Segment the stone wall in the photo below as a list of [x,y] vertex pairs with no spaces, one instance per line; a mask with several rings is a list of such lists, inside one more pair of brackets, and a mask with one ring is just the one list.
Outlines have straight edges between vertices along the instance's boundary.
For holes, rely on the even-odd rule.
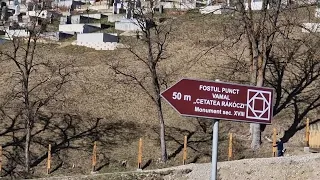
[[164,9],[179,9],[184,10],[195,9],[196,7],[196,1],[194,0],[184,0],[181,2],[176,1],[166,2],[160,2],[160,5],[163,6]]
[[85,33],[81,34],[78,34],[77,37],[77,43],[83,42],[82,43],[90,42],[94,43],[111,42],[118,42],[118,38],[117,34],[98,33],[97,33]]
[[102,14],[82,14],[83,17],[87,17],[95,19],[99,19],[103,18],[104,15]]
[[141,31],[141,30],[136,19],[122,19],[121,21],[117,22],[115,22],[115,28],[116,30],[127,31]]
[[50,16],[52,15],[52,13],[47,11],[48,10],[39,10],[35,11],[28,11],[27,14],[28,15],[32,17],[38,17],[46,19],[51,17]]
[[62,32],[47,32],[40,35],[40,37],[44,39],[54,41],[58,41],[72,37],[74,35],[64,33]]
[[125,18],[126,17],[122,14],[110,14],[106,15],[108,16],[108,22],[116,22],[121,20]]
[[5,36],[6,38],[19,37],[28,37],[30,35],[29,31],[28,31],[24,29],[19,29],[17,30],[6,30],[5,32]]
[[59,27],[59,31],[62,32],[68,32],[85,33],[89,33],[94,32],[99,30],[100,28],[84,24],[60,24]]
[[211,13],[216,14],[223,14],[228,13],[233,11],[229,9],[231,8],[224,5],[215,5],[213,6],[207,6],[203,8],[202,8],[199,10],[201,14],[207,14]]
[[112,42],[73,42],[72,45],[84,46],[87,47],[92,48],[96,50],[115,50],[117,47],[118,43]]

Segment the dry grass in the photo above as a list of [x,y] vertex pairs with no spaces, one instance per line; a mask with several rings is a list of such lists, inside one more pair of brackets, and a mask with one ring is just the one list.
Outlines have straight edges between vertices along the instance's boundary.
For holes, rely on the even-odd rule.
[[[104,142],[98,142],[98,164],[99,172],[110,172],[135,170],[137,166],[136,158],[139,137],[144,139],[143,152],[143,163],[151,162],[145,169],[148,169],[178,165],[182,164],[182,153],[181,149],[184,135],[189,136],[188,143],[188,163],[197,162],[211,162],[211,120],[200,120],[206,123],[206,128],[202,129],[195,118],[182,117],[167,104],[164,104],[164,116],[167,129],[167,139],[168,151],[170,158],[167,164],[159,163],[160,152],[158,136],[158,122],[156,112],[152,103],[144,93],[137,87],[118,83],[115,79],[114,72],[109,68],[108,63],[116,61],[121,61],[128,71],[136,71],[143,72],[145,67],[134,60],[133,56],[125,50],[107,51],[97,51],[87,48],[75,46],[68,46],[64,47],[44,45],[39,47],[37,58],[46,58],[58,61],[72,62],[77,72],[63,94],[66,99],[62,104],[57,104],[49,109],[54,112],[87,115],[93,118],[103,118],[102,122],[103,126],[110,127],[104,136],[99,138]],[[213,73],[224,60],[222,52],[213,50],[203,55],[210,46],[222,40],[220,35],[222,30],[219,25],[223,21],[227,21],[229,16],[204,16],[193,12],[177,17],[168,48],[169,58],[160,64],[161,73],[169,73],[169,85],[183,77],[203,79],[214,79]],[[250,149],[250,139],[248,135],[248,124],[222,121],[220,125],[219,160],[223,161],[227,160],[228,133],[232,131],[235,135],[234,159],[257,157],[271,157],[271,144],[264,142],[260,151],[254,153]],[[89,174],[91,170],[90,161],[91,163],[92,141],[80,138],[72,142],[78,146],[82,145],[86,148],[75,149],[69,148],[53,155],[53,167],[57,168],[50,176],[78,174]],[[290,124],[290,117],[281,114],[274,120],[272,126],[268,126],[263,135],[271,136],[273,126],[278,129],[285,127],[284,124]],[[34,167],[35,176],[45,176],[45,159],[38,166]],[[0,84],[5,85],[3,78],[13,72],[10,66],[5,66],[6,71],[2,74]],[[123,159],[128,161],[128,167],[120,166]],[[37,147],[39,152],[45,153],[46,147]],[[50,140],[49,134],[42,134],[45,139]],[[295,144],[301,140],[299,135],[298,140],[292,139]],[[91,118],[85,118],[84,121],[91,122]],[[289,153],[294,152],[288,148]]]

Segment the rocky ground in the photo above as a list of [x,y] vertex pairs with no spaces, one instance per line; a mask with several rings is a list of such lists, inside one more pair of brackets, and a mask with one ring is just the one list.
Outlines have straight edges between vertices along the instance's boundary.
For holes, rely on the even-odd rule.
[[[320,173],[320,154],[307,154],[296,156],[291,156],[285,157],[248,159],[225,162],[218,162],[218,180],[267,180],[271,179],[284,180],[315,180],[319,179]],[[105,179],[120,180],[134,179],[153,180],[203,180],[210,179],[211,163],[207,163],[205,164],[191,164],[175,167],[150,171],[141,171],[118,173],[95,174],[91,175],[83,176],[57,177],[47,178],[43,178],[43,180],[51,180],[55,179],[64,180],[74,180],[78,179],[95,180]]]

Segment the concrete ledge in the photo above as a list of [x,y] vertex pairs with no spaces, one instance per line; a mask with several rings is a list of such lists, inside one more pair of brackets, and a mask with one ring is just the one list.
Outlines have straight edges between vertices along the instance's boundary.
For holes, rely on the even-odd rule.
[[25,30],[26,29],[21,29],[11,30],[7,29],[6,31],[5,29],[5,38],[20,37],[28,37],[30,35],[29,31]]
[[73,45],[84,46],[90,48],[92,48],[96,50],[113,50],[117,49],[118,45],[118,43],[114,42],[101,42],[97,43],[91,42],[74,42],[70,43]]
[[121,14],[111,14],[109,15],[108,16],[108,22],[115,22],[120,21],[120,20],[125,18],[125,15]]
[[163,6],[164,9],[177,9],[186,10],[195,9],[196,7],[196,1],[194,0],[189,0],[191,1],[182,2],[182,3],[178,1],[164,2],[160,2],[160,5]]
[[89,6],[89,9],[94,10],[103,10],[108,9],[108,5],[106,4],[104,5],[99,5]]
[[110,42],[110,43],[112,42],[117,43],[118,41],[118,36],[117,34],[101,33],[83,33],[81,34],[77,34],[77,43],[92,43],[94,44]]
[[211,13],[216,14],[222,14],[229,13],[231,11],[231,7],[230,7],[223,5],[216,5],[212,6],[206,6],[206,7],[199,10],[201,14],[207,14]]
[[315,32],[320,32],[320,23],[304,23],[303,22],[302,27],[303,25],[302,32],[306,33]]
[[100,14],[83,14],[80,16],[87,17],[95,19],[99,19],[98,20],[104,17],[108,17],[106,15]]
[[138,21],[135,19],[123,19],[120,21],[115,23],[115,28],[116,30],[127,31],[141,31],[141,29],[139,25],[138,26]]
[[59,27],[59,31],[64,32],[70,32],[85,33],[89,33],[94,32],[100,30],[100,29],[101,28],[90,25],[82,24],[60,24]]
[[[263,1],[259,2],[252,2],[251,7],[252,10],[261,10],[263,5]],[[244,3],[245,5],[245,9],[248,10],[248,3]],[[269,8],[269,4],[267,8],[268,10]]]

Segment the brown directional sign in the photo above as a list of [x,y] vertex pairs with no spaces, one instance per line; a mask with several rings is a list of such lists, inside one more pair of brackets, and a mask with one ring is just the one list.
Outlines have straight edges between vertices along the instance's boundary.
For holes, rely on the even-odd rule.
[[169,104],[173,106],[180,114],[186,116],[201,117],[236,121],[251,122],[267,124],[270,124],[273,115],[272,111],[273,107],[273,89],[271,88],[259,87],[210,81],[187,79],[182,79],[171,87],[161,93],[162,97],[167,100]]

